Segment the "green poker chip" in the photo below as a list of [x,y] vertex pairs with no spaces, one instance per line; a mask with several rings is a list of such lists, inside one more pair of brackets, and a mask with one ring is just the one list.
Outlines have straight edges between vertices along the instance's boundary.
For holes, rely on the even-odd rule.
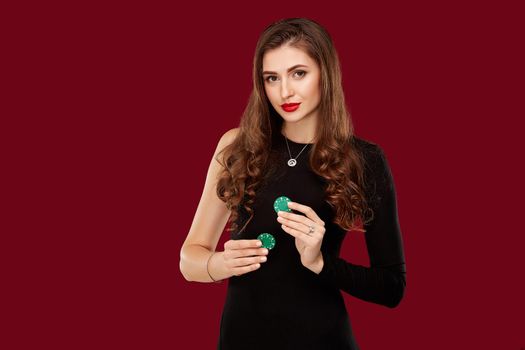
[[274,237],[269,233],[262,233],[256,238],[259,239],[262,243],[262,248],[266,248],[270,250],[274,248],[275,246],[276,241]]
[[276,213],[280,211],[292,212],[293,211],[289,208],[288,207],[288,202],[292,201],[287,197],[285,196],[279,196],[274,202],[274,209]]

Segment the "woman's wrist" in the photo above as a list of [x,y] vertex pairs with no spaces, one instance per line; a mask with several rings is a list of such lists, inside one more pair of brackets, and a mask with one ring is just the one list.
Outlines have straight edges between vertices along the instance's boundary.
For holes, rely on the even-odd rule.
[[215,268],[213,268],[217,265],[215,264],[215,260],[212,261],[215,255],[220,255],[221,252],[213,251],[210,255],[207,260],[207,266],[206,266],[208,274],[211,280],[210,282],[221,283],[222,283],[222,278],[215,273]]
[[324,265],[324,261],[322,253],[320,253],[318,257],[314,263],[308,266],[305,266],[313,272],[319,275],[322,270]]

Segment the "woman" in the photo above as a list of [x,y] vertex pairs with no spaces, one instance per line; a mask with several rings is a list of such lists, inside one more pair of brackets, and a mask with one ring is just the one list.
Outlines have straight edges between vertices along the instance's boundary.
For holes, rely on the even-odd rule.
[[[249,349],[358,349],[341,290],[359,299],[393,308],[401,302],[406,284],[406,269],[393,178],[384,153],[378,145],[356,137],[345,104],[338,57],[329,34],[316,22],[302,17],[279,20],[265,29],[257,42],[253,70],[254,87],[239,127],[226,132],[220,140],[210,165],[203,193],[187,238],[181,250],[181,271],[188,281],[207,282],[229,280],[227,294],[221,320],[218,350]],[[347,231],[364,231],[371,267],[352,264],[339,257],[340,248]],[[231,223],[231,239],[224,244],[224,251],[215,251],[220,236],[227,222]]]

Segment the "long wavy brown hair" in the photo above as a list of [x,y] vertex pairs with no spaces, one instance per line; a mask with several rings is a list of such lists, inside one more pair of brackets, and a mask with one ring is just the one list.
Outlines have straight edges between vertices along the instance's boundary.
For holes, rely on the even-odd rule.
[[237,221],[241,206],[250,217],[239,232],[241,233],[254,216],[252,206],[255,201],[257,188],[262,184],[264,175],[263,170],[269,168],[272,136],[280,133],[283,120],[270,103],[265,93],[262,69],[263,56],[267,51],[286,45],[304,50],[320,67],[320,84],[321,94],[316,142],[312,146],[308,161],[313,172],[325,179],[325,200],[335,210],[334,223],[346,230],[356,230],[364,232],[357,223],[367,223],[364,219],[368,206],[364,191],[364,161],[361,153],[355,149],[353,141],[353,127],[350,114],[346,107],[339,59],[331,38],[327,31],[314,20],[303,18],[286,18],[269,25],[262,33],[257,43],[253,63],[253,88],[239,124],[239,131],[234,141],[223,149],[216,158],[224,168],[219,177],[216,193],[232,212],[228,222],[231,224],[229,231],[237,230]]

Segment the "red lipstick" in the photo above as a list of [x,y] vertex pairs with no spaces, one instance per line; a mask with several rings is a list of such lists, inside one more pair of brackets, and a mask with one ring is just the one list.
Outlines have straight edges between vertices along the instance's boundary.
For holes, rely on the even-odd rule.
[[282,104],[281,106],[286,112],[290,112],[294,111],[299,107],[300,103],[289,103],[285,104]]

